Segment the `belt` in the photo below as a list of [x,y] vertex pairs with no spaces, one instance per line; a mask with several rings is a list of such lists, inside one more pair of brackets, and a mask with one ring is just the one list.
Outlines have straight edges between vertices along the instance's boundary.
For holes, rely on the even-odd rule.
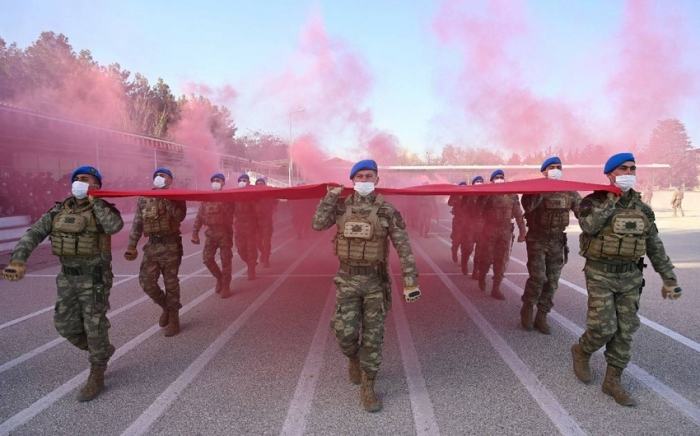
[[586,262],[586,266],[599,271],[610,273],[623,273],[631,271],[638,269],[637,263],[633,261],[617,264],[608,263],[604,262],[587,259]]
[[157,236],[153,235],[155,236],[149,236],[149,242],[152,243],[157,244],[176,243],[180,243],[181,241],[181,236],[179,235],[169,235]]
[[71,267],[61,266],[61,271],[64,275],[73,276],[79,276],[92,275],[99,269],[100,275],[102,268],[106,265],[99,265],[91,267],[83,268],[75,268]]
[[376,266],[355,266],[341,263],[338,271],[345,273],[349,275],[363,275],[367,276],[374,275],[378,275],[380,267]]

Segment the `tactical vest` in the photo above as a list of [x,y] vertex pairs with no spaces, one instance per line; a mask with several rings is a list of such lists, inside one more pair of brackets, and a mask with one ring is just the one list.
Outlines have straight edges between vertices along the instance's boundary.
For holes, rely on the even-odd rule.
[[102,254],[111,254],[111,237],[98,229],[91,204],[75,210],[70,207],[68,202],[64,202],[59,213],[54,218],[52,222],[52,230],[50,236],[53,255],[65,257],[90,257]]
[[635,260],[643,256],[646,252],[646,239],[651,228],[650,222],[646,215],[640,210],[634,209],[616,209],[598,234],[593,236],[582,233],[580,237],[580,255],[590,259],[629,260]]
[[572,204],[571,195],[567,192],[558,192],[554,193],[545,194],[544,198],[538,208],[532,212],[532,219],[528,221],[528,225],[536,228],[545,229],[565,229],[569,224],[569,212]]
[[205,202],[203,205],[203,219],[205,225],[211,227],[220,226],[224,225],[226,220],[225,215],[226,212],[222,204],[217,202]]
[[378,195],[368,216],[359,215],[352,212],[352,195],[345,200],[346,210],[343,216],[337,221],[338,231],[334,240],[334,252],[341,261],[353,264],[375,264],[386,259],[388,254],[387,245],[387,232],[382,226],[377,214],[379,209],[384,204],[383,195]]
[[486,206],[483,211],[483,217],[485,225],[490,226],[502,226],[510,222],[513,217],[513,207],[515,202],[515,198],[512,195],[506,194],[504,195],[494,195],[489,198]]
[[166,209],[166,205],[165,200],[147,197],[141,208],[141,212],[143,220],[143,233],[147,236],[158,235],[160,236],[175,233],[174,227],[178,225],[173,226],[174,221],[169,216]]

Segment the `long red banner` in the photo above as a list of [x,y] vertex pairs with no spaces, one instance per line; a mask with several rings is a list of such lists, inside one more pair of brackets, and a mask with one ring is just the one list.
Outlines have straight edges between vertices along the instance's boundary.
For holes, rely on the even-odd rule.
[[[321,198],[326,195],[328,184],[317,184],[283,188],[278,188],[263,186],[249,186],[245,188],[217,191],[184,190],[180,189],[159,189],[131,191],[90,190],[89,195],[108,198],[142,196],[180,200],[229,202],[242,201],[251,201],[268,198],[295,200]],[[616,186],[540,178],[529,180],[492,184],[461,186],[446,184],[425,185],[402,188],[385,188],[377,187],[376,192],[386,195],[480,195],[513,193],[518,194],[536,194],[550,192],[573,191],[593,191],[602,190],[620,194],[620,190]],[[342,195],[350,195],[354,189],[346,187]]]

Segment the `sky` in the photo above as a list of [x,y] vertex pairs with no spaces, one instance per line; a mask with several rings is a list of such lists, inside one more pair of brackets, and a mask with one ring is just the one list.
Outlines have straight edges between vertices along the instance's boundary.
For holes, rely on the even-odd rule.
[[[603,143],[622,148],[647,142],[656,120],[676,117],[685,123],[695,148],[700,144],[700,112],[697,104],[700,87],[700,2],[693,0],[597,0],[575,1],[539,0],[346,1],[137,1],[5,0],[0,15],[0,37],[23,48],[35,41],[43,30],[66,34],[75,50],[88,49],[102,66],[117,62],[124,69],[145,75],[152,84],[160,77],[178,94],[209,88],[209,98],[230,108],[240,133],[265,130],[288,138],[291,129],[294,138],[314,134],[327,152],[351,160],[387,150],[365,146],[380,140],[418,153],[437,152],[447,143],[500,149],[507,153]],[[235,89],[235,97],[218,90]]]

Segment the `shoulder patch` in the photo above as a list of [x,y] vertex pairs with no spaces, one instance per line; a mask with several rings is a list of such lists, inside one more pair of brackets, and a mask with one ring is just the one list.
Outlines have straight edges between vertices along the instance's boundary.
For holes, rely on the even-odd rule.
[[394,210],[394,215],[396,222],[397,227],[398,227],[403,230],[407,229],[406,228],[406,224],[402,217],[401,213],[397,210]]

